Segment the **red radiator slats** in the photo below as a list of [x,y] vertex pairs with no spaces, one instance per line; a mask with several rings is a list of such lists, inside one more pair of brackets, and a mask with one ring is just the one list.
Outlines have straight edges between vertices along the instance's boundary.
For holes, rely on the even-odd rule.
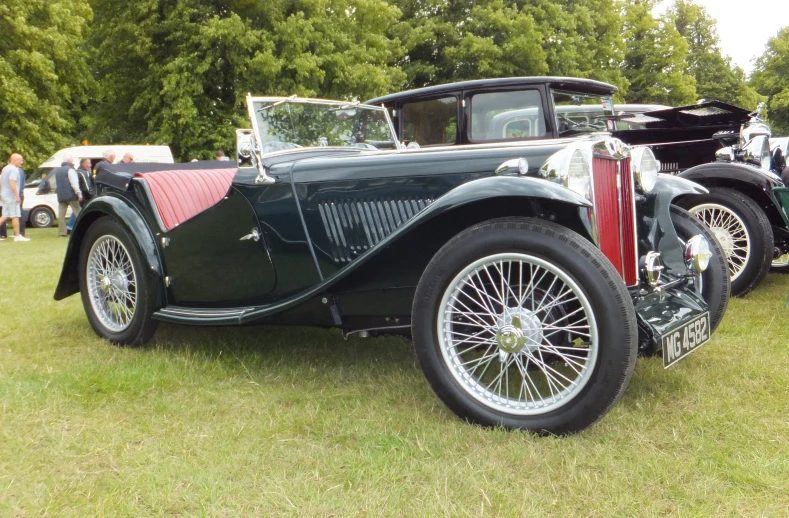
[[594,200],[597,227],[601,250],[625,281],[626,285],[631,286],[637,284],[636,235],[634,217],[633,183],[631,176],[629,159],[621,161],[620,177],[621,193],[617,180],[618,173],[616,160],[593,158]]

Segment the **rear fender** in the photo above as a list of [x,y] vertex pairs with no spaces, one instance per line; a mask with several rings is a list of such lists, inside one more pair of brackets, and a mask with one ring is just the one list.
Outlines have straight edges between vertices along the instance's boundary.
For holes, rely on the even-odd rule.
[[164,300],[162,276],[162,264],[154,236],[141,213],[126,200],[114,194],[106,194],[92,200],[84,207],[77,219],[68,244],[61,274],[54,296],[55,300],[60,300],[79,292],[79,278],[78,273],[80,252],[87,229],[98,219],[104,217],[112,217],[134,238],[143,261],[149,286],[158,286],[157,293],[157,306],[161,306]]

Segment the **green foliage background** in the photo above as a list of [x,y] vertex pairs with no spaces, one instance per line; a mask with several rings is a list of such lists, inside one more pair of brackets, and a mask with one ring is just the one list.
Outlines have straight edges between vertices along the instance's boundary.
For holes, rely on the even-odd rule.
[[701,98],[718,99],[750,108],[768,98],[771,119],[779,131],[789,131],[789,28],[776,35],[759,61],[750,86],[743,71],[721,53],[714,20],[690,0],[676,0],[662,18],[652,15],[656,0],[175,0],[5,0],[0,7],[0,157],[19,150],[33,167],[60,147],[87,139],[92,143],[169,144],[178,160],[213,157],[215,150],[233,148],[234,128],[247,125],[244,100],[247,93],[315,96],[361,100],[403,89],[475,78],[536,75],[558,75],[595,78],[618,86],[618,102],[688,104]]

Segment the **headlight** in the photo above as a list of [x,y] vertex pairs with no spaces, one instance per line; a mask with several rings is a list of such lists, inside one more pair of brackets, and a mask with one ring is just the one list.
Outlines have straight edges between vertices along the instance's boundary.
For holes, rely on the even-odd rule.
[[589,201],[593,202],[592,189],[591,162],[591,146],[581,149],[577,146],[571,145],[551,156],[543,165],[540,170],[540,174],[551,181],[562,185],[582,196]]
[[708,266],[712,253],[708,241],[701,235],[696,235],[689,239],[685,246],[684,255],[685,261],[688,267],[695,272],[698,273],[705,271]]
[[571,190],[586,198],[587,200],[592,201],[591,182],[591,168],[589,163],[580,150],[577,150],[572,153],[568,170],[568,174],[566,178],[566,186]]
[[631,150],[631,170],[641,190],[646,193],[651,192],[657,181],[660,166],[651,149],[647,147],[638,147]]
[[769,146],[769,141],[768,137],[762,135],[752,138],[743,148],[743,159],[747,162],[758,166],[766,171],[770,171],[771,165],[771,158]]

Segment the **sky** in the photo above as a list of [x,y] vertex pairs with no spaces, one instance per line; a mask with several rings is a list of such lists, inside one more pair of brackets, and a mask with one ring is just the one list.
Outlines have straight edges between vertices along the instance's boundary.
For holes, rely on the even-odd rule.
[[[723,54],[727,55],[749,75],[753,69],[753,60],[764,52],[768,39],[776,35],[779,29],[789,25],[789,1],[785,0],[693,0],[696,4],[705,7],[709,15],[717,21],[718,33]],[[657,14],[664,12],[672,2],[668,0],[663,0],[656,9]]]

